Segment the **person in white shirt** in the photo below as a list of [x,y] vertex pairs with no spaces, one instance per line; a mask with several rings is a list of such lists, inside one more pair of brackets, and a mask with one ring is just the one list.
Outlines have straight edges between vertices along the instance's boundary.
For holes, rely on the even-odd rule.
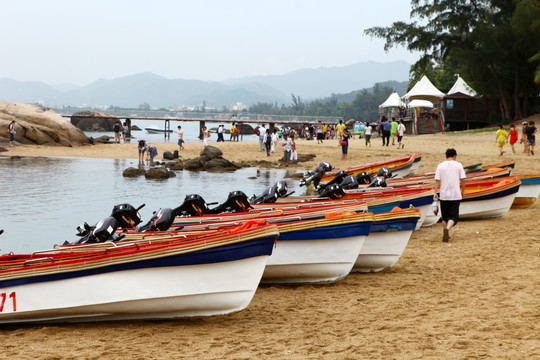
[[284,159],[286,162],[286,166],[289,166],[291,156],[291,152],[292,142],[290,138],[288,138],[287,134],[284,133],[282,137],[282,144],[284,152]]
[[462,164],[456,161],[457,154],[456,149],[446,149],[446,160],[439,164],[436,170],[435,179],[434,200],[440,200],[441,215],[443,228],[443,236],[442,241],[447,243],[449,239],[449,230],[457,224],[459,216],[459,208],[465,189],[465,181],[466,175]]
[[276,148],[275,148],[277,141],[278,143],[279,138],[277,133],[277,129],[274,129],[271,139],[272,139],[271,146],[271,151],[272,153],[276,151]]
[[263,123],[259,129],[259,134],[260,152],[265,151],[264,141],[266,132],[265,126]]
[[219,125],[217,131],[217,142],[224,142],[224,136],[223,138],[224,129],[224,125]]
[[289,138],[288,143],[290,140],[291,152],[290,159],[290,163],[295,164],[297,163],[298,156],[297,158],[296,144],[294,140],[294,134],[291,134]]
[[371,125],[367,122],[366,121],[365,131],[364,133],[365,137],[365,141],[366,147],[371,147],[371,143],[372,129]]
[[402,144],[402,140],[406,130],[405,126],[402,119],[401,119],[397,128],[398,149],[402,149],[404,148],[404,144]]

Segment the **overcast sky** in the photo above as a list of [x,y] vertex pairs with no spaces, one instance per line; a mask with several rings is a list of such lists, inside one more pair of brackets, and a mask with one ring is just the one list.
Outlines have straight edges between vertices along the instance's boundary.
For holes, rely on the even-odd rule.
[[364,29],[374,26],[389,26],[393,21],[409,20],[410,2],[405,0],[268,0],[145,0],[0,0],[0,78],[6,77],[21,81],[42,81],[49,84],[70,83],[85,85],[101,78],[108,79],[148,71],[171,79],[178,78],[220,81],[228,78],[252,75],[280,75],[297,69],[342,66],[370,60],[381,62],[402,60],[413,63],[420,57],[402,48],[393,48],[386,54],[383,49],[384,41],[363,35]]

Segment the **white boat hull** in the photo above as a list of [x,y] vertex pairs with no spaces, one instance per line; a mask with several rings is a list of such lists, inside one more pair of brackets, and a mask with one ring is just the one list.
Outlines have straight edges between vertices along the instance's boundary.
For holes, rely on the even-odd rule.
[[502,197],[491,199],[472,201],[463,201],[460,203],[459,218],[460,220],[471,219],[482,219],[502,217],[508,212],[513,202],[517,192]]
[[370,233],[360,251],[356,260],[352,271],[365,273],[372,272],[378,272],[395,265],[403,253],[408,243],[413,230],[404,230],[402,231],[391,231]]
[[277,245],[269,259],[263,274],[262,283],[280,283],[285,284],[331,282],[341,279],[349,274],[364,243],[366,235],[360,235],[342,238],[311,240],[292,240],[282,241],[278,240]]
[[1,294],[16,294],[16,304],[7,301],[0,315],[0,323],[58,321],[92,321],[138,319],[158,319],[191,316],[204,316],[224,314],[244,309],[250,303],[260,280],[269,256],[263,255],[238,260],[207,264],[160,267],[126,270],[45,282],[41,282],[12,286],[0,289]]
[[526,207],[534,205],[540,193],[540,184],[528,184],[522,182],[514,200],[513,205],[515,207]]

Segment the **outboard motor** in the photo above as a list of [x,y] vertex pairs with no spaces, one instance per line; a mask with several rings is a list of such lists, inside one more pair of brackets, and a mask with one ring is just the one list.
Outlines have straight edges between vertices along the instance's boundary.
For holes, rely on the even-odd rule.
[[208,205],[205,201],[200,195],[196,194],[186,195],[184,202],[178,207],[173,210],[176,216],[200,216],[206,214],[209,210]]
[[340,170],[342,171],[338,171],[332,180],[327,183],[321,184],[317,187],[317,190],[320,194],[324,189],[324,188],[330,185],[336,184],[340,184],[345,178],[347,176],[347,172],[344,170]]
[[112,212],[110,216],[114,218],[118,223],[118,227],[123,228],[132,228],[141,223],[142,220],[139,211],[145,204],[141,205],[140,207],[136,208],[129,204],[120,204],[114,206]]
[[383,167],[379,169],[377,173],[377,177],[384,177],[385,179],[388,178],[392,177],[392,173],[390,169],[387,167]]
[[125,235],[113,236],[118,228],[133,228],[141,222],[141,217],[138,211],[146,205],[144,204],[136,208],[129,204],[120,204],[114,206],[110,216],[103,219],[93,226],[88,225],[86,222],[81,226],[77,227],[77,236],[82,237],[76,244],[95,243],[103,242],[109,240],[117,241],[124,237]]
[[319,198],[328,198],[334,200],[339,199],[345,196],[346,195],[343,189],[340,185],[336,184],[334,184],[326,187],[323,191],[319,196]]
[[320,163],[316,170],[304,173],[304,177],[301,181],[299,186],[306,186],[313,182],[314,186],[318,187],[323,175],[328,171],[331,171],[333,168],[330,164],[326,162],[321,162],[323,163]]
[[278,198],[287,196],[292,193],[287,193],[288,189],[288,184],[284,181],[278,181],[273,185],[265,189],[261,195],[257,196],[253,195],[250,199],[250,204],[254,204],[275,203]]
[[358,182],[356,177],[352,175],[348,175],[350,176],[346,176],[340,184],[339,184],[342,189],[346,190],[353,189],[357,189],[359,186]]
[[156,212],[153,213],[153,216],[148,223],[144,225],[137,229],[137,230],[141,232],[152,231],[166,231],[171,227],[174,222],[176,214],[174,210],[169,208],[163,208],[165,209],[160,209]]
[[391,177],[393,175],[392,174],[388,167],[383,167],[378,170],[376,178],[372,180],[368,187],[385,187],[387,186],[386,179]]
[[[123,236],[123,234],[113,239],[113,236],[119,226],[118,221],[114,217],[110,216],[104,219],[103,219],[96,224],[93,228],[88,226],[88,224],[84,224],[85,227],[83,231],[86,231],[82,237],[77,243],[78,244],[101,243],[111,239],[114,241],[120,240]],[[81,236],[81,230],[78,226],[79,232],[78,236]]]
[[372,181],[368,186],[368,188],[375,187],[386,187],[387,185],[385,178],[382,175],[381,177],[377,177],[374,179]]
[[248,199],[247,195],[241,191],[234,191],[229,193],[227,200],[223,203],[214,208],[209,210],[208,213],[212,214],[216,214],[226,212],[245,212],[252,208]]
[[372,177],[366,172],[362,172],[357,175],[357,182],[360,184],[370,184],[372,181]]

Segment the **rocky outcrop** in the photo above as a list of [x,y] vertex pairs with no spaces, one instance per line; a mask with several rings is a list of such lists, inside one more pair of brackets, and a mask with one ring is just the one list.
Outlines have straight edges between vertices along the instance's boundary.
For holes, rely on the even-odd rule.
[[136,168],[132,167],[129,167],[123,171],[123,176],[126,177],[136,177],[140,176],[145,175],[146,171],[143,169]]
[[35,105],[24,103],[19,103],[0,101],[0,133],[0,137],[8,139],[9,135],[5,130],[11,121],[15,120],[15,141],[24,144],[51,145],[78,146],[91,143],[84,133],[78,129],[60,115],[49,109],[43,109]]
[[179,154],[178,150],[173,151],[175,152],[165,151],[163,154],[163,159],[168,160],[172,160],[177,159],[179,158]]
[[152,168],[147,171],[146,170],[145,177],[147,179],[167,179],[170,177],[175,177],[176,175],[173,171],[169,171],[165,168],[159,167],[156,168]]
[[200,153],[200,157],[193,159],[186,160],[184,163],[184,168],[188,170],[204,170],[216,172],[234,171],[240,167],[230,161],[222,157],[223,153],[219,148],[212,146],[208,146]]
[[[111,118],[105,118],[112,115],[104,113],[98,111],[88,110],[72,113],[71,123],[78,128],[84,131],[113,131],[113,125],[116,123],[117,119]],[[92,118],[80,117],[83,116],[95,116],[101,118]]]
[[139,168],[129,167],[123,171],[123,177],[136,177],[144,175],[146,179],[166,179],[177,176],[174,172],[168,170],[164,167],[155,167],[148,170],[143,169]]

